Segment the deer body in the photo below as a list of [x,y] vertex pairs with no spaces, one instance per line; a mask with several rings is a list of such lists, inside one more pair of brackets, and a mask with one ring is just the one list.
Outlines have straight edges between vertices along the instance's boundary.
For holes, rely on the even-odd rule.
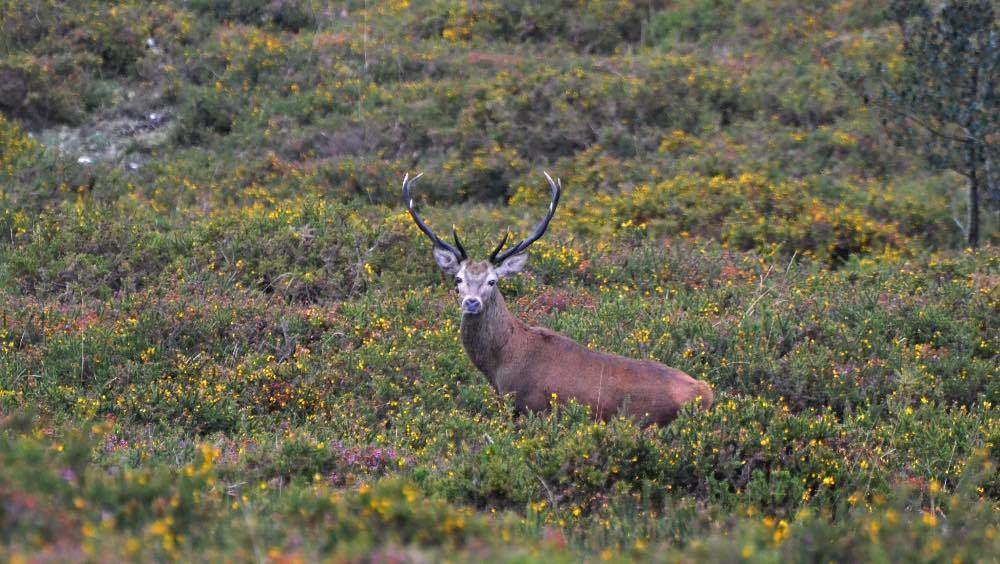
[[683,405],[696,400],[705,410],[711,406],[714,397],[710,387],[681,371],[654,361],[638,360],[591,350],[562,335],[544,328],[528,326],[512,315],[496,285],[498,279],[518,273],[526,263],[525,249],[542,235],[555,210],[559,195],[559,185],[546,175],[553,190],[553,202],[546,217],[536,228],[532,236],[501,254],[506,237],[492,254],[489,261],[469,262],[456,232],[454,247],[442,241],[419,219],[409,197],[409,178],[404,180],[404,198],[416,223],[435,243],[434,255],[440,267],[448,274],[455,276],[457,289],[462,297],[461,341],[464,349],[475,366],[486,375],[494,389],[501,395],[511,394],[518,412],[547,410],[553,400],[563,402],[573,399],[590,407],[595,417],[608,420],[623,411],[646,424],[665,425],[673,420]]
[[463,315],[461,327],[461,340],[463,347],[475,366],[486,375],[494,389],[501,395],[511,394],[518,412],[547,410],[555,394],[555,401],[575,400],[590,407],[595,417],[605,420],[617,416],[623,408],[627,414],[645,422],[664,425],[673,420],[683,405],[699,397],[703,408],[709,408],[713,399],[712,391],[707,385],[680,371],[657,362],[637,360],[591,350],[562,335],[540,327],[529,326],[514,318],[507,308],[500,292],[495,292],[494,303],[486,305],[483,314],[477,316]]

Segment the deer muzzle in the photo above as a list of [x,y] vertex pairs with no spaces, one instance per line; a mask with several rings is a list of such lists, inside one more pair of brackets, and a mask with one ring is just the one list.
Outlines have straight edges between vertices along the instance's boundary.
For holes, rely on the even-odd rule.
[[482,312],[483,305],[481,300],[478,298],[469,297],[471,298],[465,298],[462,302],[461,309],[464,314],[477,315]]

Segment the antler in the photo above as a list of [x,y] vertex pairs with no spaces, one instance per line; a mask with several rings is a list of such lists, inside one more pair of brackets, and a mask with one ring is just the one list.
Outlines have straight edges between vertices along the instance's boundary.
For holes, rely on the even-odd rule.
[[523,252],[533,243],[543,236],[549,223],[554,216],[561,193],[561,180],[553,180],[548,172],[543,172],[551,188],[552,198],[547,215],[538,223],[529,237],[521,241],[514,246],[502,252],[500,252],[510,233],[508,231],[504,238],[491,255],[490,260],[493,264],[498,265],[511,256]]
[[467,254],[459,238],[455,226],[453,226],[453,236],[456,246],[452,246],[445,242],[432,231],[423,221],[415,210],[413,201],[410,190],[413,183],[424,174],[421,173],[410,179],[408,173],[404,177],[402,188],[404,204],[416,224],[433,242],[436,246],[452,253],[460,262],[467,259]]
[[503,238],[500,242],[495,248],[490,255],[489,260],[491,263],[498,264],[496,260],[497,256],[500,252],[508,239],[510,235],[509,227]]

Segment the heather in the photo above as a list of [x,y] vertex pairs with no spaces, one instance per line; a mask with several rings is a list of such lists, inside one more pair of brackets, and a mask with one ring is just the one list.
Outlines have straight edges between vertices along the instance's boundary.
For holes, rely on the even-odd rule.
[[[895,60],[899,41],[879,2],[689,1],[671,2],[320,2],[316,1],[0,2],[0,552],[7,560],[504,561],[652,560],[657,561],[991,561],[1000,550],[1000,378],[1000,261],[996,214],[984,213],[981,248],[965,248],[960,227],[963,179],[895,145],[865,102],[842,83],[843,71]],[[426,172],[415,187],[423,216],[440,232],[456,223],[472,255],[485,256],[508,227],[522,238],[546,209],[544,169],[561,178],[566,191],[548,235],[532,247],[528,273],[500,284],[514,315],[601,350],[665,362],[713,385],[717,402],[710,411],[687,410],[668,428],[645,428],[623,417],[603,424],[572,402],[545,414],[517,415],[472,365],[458,343],[458,300],[399,200],[404,173]]]

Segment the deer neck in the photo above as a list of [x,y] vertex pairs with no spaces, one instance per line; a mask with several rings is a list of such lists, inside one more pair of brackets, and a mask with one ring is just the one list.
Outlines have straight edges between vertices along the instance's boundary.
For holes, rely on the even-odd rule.
[[476,367],[489,377],[494,386],[496,386],[495,375],[498,369],[509,355],[505,355],[505,350],[519,324],[509,311],[502,296],[499,291],[494,293],[494,301],[479,315],[463,315],[461,325],[461,334],[463,347]]

